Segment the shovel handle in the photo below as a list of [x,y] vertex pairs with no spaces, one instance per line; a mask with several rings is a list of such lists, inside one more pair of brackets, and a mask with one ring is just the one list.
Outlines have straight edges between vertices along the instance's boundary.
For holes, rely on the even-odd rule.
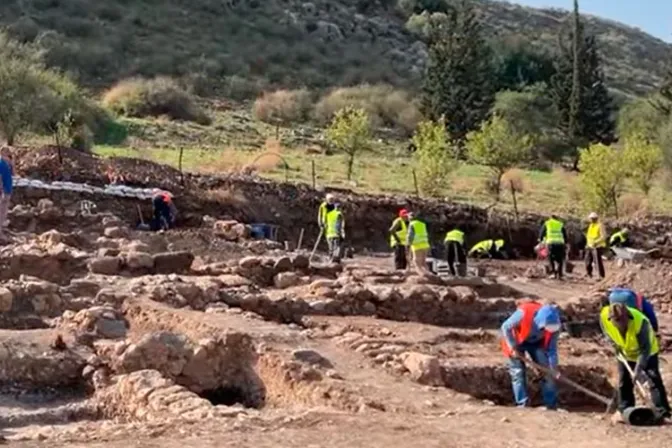
[[[599,401],[608,406],[611,406],[613,401],[599,394],[594,392],[579,384],[571,380],[561,376],[557,380]],[[553,372],[551,370],[538,364],[533,361],[529,359],[524,359],[523,362],[529,364],[536,369],[546,374],[550,374]]]
[[622,363],[626,368],[642,399],[643,399],[648,403],[646,404],[651,404],[648,396],[645,389],[641,384],[635,377],[634,372],[630,366],[628,362],[621,353],[617,353],[617,357],[618,361]]

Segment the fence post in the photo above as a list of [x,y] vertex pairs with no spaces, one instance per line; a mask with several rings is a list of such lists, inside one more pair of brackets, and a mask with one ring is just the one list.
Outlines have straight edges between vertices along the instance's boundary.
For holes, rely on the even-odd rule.
[[519,219],[519,215],[518,211],[516,193],[513,181],[511,179],[510,182],[510,186],[512,197],[516,222],[518,225]]
[[180,173],[180,181],[182,186],[184,186],[184,182],[183,163],[183,155],[184,147],[180,145],[179,152],[179,158],[178,165]]
[[412,169],[413,180],[414,182],[415,194],[417,197],[421,197],[420,196],[418,185],[417,178],[416,174],[415,169]]
[[311,161],[311,166],[312,184],[312,188],[315,189],[316,187],[316,179],[315,162],[313,158]]

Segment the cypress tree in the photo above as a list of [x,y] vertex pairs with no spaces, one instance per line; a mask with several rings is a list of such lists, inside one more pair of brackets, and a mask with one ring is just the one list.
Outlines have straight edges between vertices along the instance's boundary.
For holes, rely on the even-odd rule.
[[551,94],[561,117],[560,124],[573,151],[573,164],[575,170],[578,165],[578,148],[593,143],[612,144],[615,140],[614,108],[611,96],[607,88],[595,37],[591,35],[585,35],[578,13],[578,5],[576,1],[571,36],[571,46],[560,43],[560,53],[556,67],[556,73],[551,81]]
[[488,118],[495,96],[491,50],[483,35],[481,23],[467,0],[462,0],[451,6],[446,14],[446,20],[432,24],[429,39],[429,58],[423,85],[422,108],[426,117],[436,120],[445,117],[446,126],[451,139],[459,143],[463,142],[468,132],[477,128],[481,122]]

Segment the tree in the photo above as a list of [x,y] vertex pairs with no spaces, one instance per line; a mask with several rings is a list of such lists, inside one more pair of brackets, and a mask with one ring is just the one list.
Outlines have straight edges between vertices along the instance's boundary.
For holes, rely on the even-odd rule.
[[607,214],[611,210],[618,214],[617,201],[622,193],[627,173],[627,167],[624,162],[622,153],[608,146],[598,143],[580,151],[579,162],[578,166],[580,171],[579,177],[582,190],[582,198],[585,205],[592,210]]
[[348,156],[347,161],[347,179],[351,181],[355,156],[360,152],[368,147],[371,133],[369,118],[365,110],[360,108],[345,107],[337,112],[332,122],[326,131],[326,138],[330,143]]
[[568,146],[564,134],[560,132],[557,126],[559,119],[559,113],[554,103],[548,95],[547,88],[543,82],[535,85],[525,87],[520,91],[513,91],[509,90],[498,92],[493,109],[493,113],[505,119],[518,134],[529,135],[534,139],[535,144],[533,156],[540,164],[546,161],[557,161],[567,152]]
[[667,71],[663,81],[658,91],[658,95],[653,97],[651,102],[654,107],[666,116],[670,116],[672,113],[672,68],[667,70]]
[[556,71],[552,56],[543,51],[537,50],[531,47],[531,42],[518,38],[510,38],[496,41],[495,56],[495,79],[497,91],[508,90],[518,91],[539,83],[549,83]]
[[467,136],[466,147],[468,156],[471,161],[489,168],[493,176],[487,181],[497,201],[501,191],[501,180],[506,171],[520,165],[529,160],[533,142],[529,136],[518,134],[506,120],[494,114],[490,120],[482,124],[480,130],[470,132]]
[[42,53],[34,46],[16,43],[0,33],[0,58],[3,58],[0,67],[0,132],[5,138],[8,144],[13,145],[20,135],[28,131],[52,131],[52,125],[61,121],[65,113],[83,101],[77,87],[70,79],[55,71],[47,68],[42,61]]
[[619,137],[626,138],[631,135],[636,134],[652,142],[658,140],[661,128],[667,120],[667,116],[654,106],[655,97],[653,98],[639,98],[629,102],[622,106],[618,115],[617,126]]
[[646,196],[649,193],[656,175],[661,168],[663,163],[663,154],[661,149],[657,144],[653,143],[644,135],[635,133],[628,136],[625,142],[623,155],[629,176],[637,186]]
[[494,89],[491,51],[483,35],[481,23],[477,18],[472,6],[465,0],[459,0],[455,6],[451,6],[446,14],[447,20],[433,24],[429,39],[429,58],[423,83],[422,106],[424,116],[436,121],[445,116],[448,133],[451,140],[461,145],[469,131],[477,128],[480,123],[488,117],[494,100]]
[[[578,14],[578,5],[575,0],[574,25],[570,36],[573,44],[567,45],[560,39],[560,53],[557,59],[556,72],[551,81],[551,94],[560,113],[560,127],[574,148],[584,147],[592,143],[610,144],[615,141],[612,99],[606,85],[595,38],[590,35],[585,36]],[[573,156],[573,168],[578,168],[578,151]]]
[[448,138],[444,120],[440,118],[438,122],[426,121],[421,122],[412,138],[412,142],[416,149],[414,155],[419,176],[419,186],[423,194],[431,196],[438,196],[448,186],[449,175],[458,165],[451,143]]

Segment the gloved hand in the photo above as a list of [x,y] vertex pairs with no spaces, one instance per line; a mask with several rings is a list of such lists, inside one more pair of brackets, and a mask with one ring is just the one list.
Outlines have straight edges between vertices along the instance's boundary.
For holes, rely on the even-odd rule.
[[524,360],[525,356],[525,355],[518,347],[514,347],[511,354],[511,358],[514,359],[519,359]]
[[650,387],[651,385],[651,381],[644,369],[641,365],[637,364],[634,370],[634,378],[637,382],[646,387]]

